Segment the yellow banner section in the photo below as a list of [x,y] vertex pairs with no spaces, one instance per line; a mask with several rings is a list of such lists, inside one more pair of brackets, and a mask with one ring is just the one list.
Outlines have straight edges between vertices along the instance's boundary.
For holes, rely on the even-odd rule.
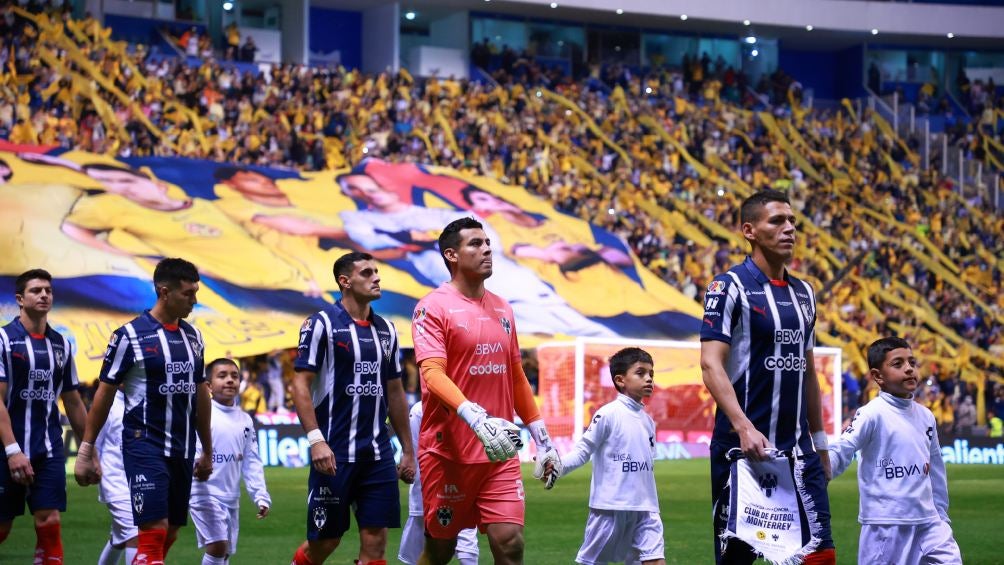
[[[335,259],[351,251],[368,251],[378,260],[383,294],[373,309],[396,323],[403,346],[411,346],[410,321],[416,301],[450,278],[436,243],[441,229],[453,220],[470,216],[482,221],[493,247],[493,274],[486,287],[512,303],[522,344],[530,348],[542,339],[573,336],[693,339],[700,325],[701,306],[647,270],[618,236],[555,209],[524,189],[449,169],[369,160],[349,171],[305,173],[172,158],[117,159],[78,151],[54,153],[0,151],[0,170],[10,171],[0,189],[0,227],[6,246],[0,257],[0,278],[11,291],[0,299],[3,317],[9,320],[18,313],[13,294],[13,278],[31,268],[45,268],[53,274],[56,299],[51,321],[76,342],[79,371],[84,382],[95,378],[110,333],[156,301],[150,277],[157,262],[163,257],[183,257],[196,264],[202,277],[199,304],[190,320],[206,335],[206,357],[245,356],[295,346],[303,318],[336,302],[339,290],[331,271]],[[670,216],[683,229],[686,221]]]

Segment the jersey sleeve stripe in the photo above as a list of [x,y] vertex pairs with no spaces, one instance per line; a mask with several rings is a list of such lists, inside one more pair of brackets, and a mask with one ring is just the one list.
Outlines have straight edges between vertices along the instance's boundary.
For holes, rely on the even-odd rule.
[[311,366],[317,366],[319,346],[320,340],[324,333],[324,328],[330,326],[330,322],[327,321],[326,317],[322,312],[322,317],[324,317],[324,321],[316,320],[312,327],[311,340],[309,348],[309,357],[308,359]]
[[[334,334],[330,318],[325,311],[319,313],[321,320],[320,325],[314,327],[316,336],[317,330],[321,330],[321,335],[316,337],[312,336],[312,351],[316,351],[316,345],[323,336],[327,341],[327,355],[325,359],[324,367],[319,367],[318,377],[315,378],[315,389],[314,404],[315,408],[328,391],[328,425],[324,436],[330,444],[334,420],[332,414],[334,407],[334,398],[335,394],[333,389],[334,381]],[[315,366],[316,358],[311,364]]]
[[[8,373],[9,369],[8,368],[13,366],[12,363],[11,348],[9,344],[9,338],[4,328],[0,328],[0,347],[2,347],[2,360],[0,360],[0,382],[6,382],[9,380]],[[10,388],[8,388],[7,394],[10,395]],[[5,397],[4,402],[8,401]]]
[[[119,375],[126,354],[131,348],[130,344],[132,332],[129,331],[130,335],[122,335],[115,346],[113,358],[106,377],[113,382],[117,383],[120,382]],[[127,325],[127,331],[131,328]],[[135,351],[132,352],[135,356]]]
[[66,353],[66,361],[68,365],[70,381],[71,386],[75,389],[79,388],[79,380],[78,373],[76,368],[74,356],[72,352],[71,345],[64,335],[63,339],[64,345],[64,350]]
[[387,322],[391,337],[391,346],[390,348],[393,359],[394,369],[397,376],[400,376],[402,369],[401,358],[398,347],[398,338],[395,325],[391,322]]

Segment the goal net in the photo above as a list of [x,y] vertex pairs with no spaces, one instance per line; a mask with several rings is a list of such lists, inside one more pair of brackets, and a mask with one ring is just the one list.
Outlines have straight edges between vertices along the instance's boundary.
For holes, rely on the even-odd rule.
[[[656,441],[660,443],[699,444],[707,447],[714,426],[715,402],[703,384],[700,366],[700,343],[679,341],[579,338],[574,341],[543,343],[537,347],[538,368],[538,392],[541,410],[551,436],[562,443],[578,440],[597,408],[615,399],[617,393],[610,377],[608,358],[621,349],[630,346],[640,347],[652,354],[655,366],[655,389],[646,409],[655,421],[657,429]],[[816,371],[820,382],[825,430],[832,437],[838,435],[841,424],[841,352],[838,348],[816,347],[814,353]]]

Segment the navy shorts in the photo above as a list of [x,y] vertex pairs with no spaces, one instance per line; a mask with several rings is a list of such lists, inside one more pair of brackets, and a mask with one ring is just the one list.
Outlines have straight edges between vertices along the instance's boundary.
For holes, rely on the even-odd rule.
[[400,528],[400,499],[396,466],[392,458],[388,460],[350,463],[336,462],[336,474],[332,476],[317,472],[311,465],[308,482],[307,523],[307,540],[340,538],[349,528],[350,510],[354,510],[357,524],[360,528]]
[[66,507],[66,459],[61,455],[51,458],[37,458],[30,461],[34,474],[34,481],[31,486],[26,487],[13,481],[5,457],[0,467],[0,522],[7,522],[23,514],[26,500],[31,513],[40,510],[55,509],[65,513]]
[[[710,446],[711,476],[715,557],[718,564],[752,564],[757,557],[750,546],[737,539],[729,540],[727,554],[721,555],[720,534],[725,530],[728,514],[729,498],[725,490],[729,482],[731,464],[726,458],[726,454],[733,446],[712,442]],[[818,534],[821,541],[816,551],[834,547],[830,522],[830,513],[826,481],[819,455],[814,452],[805,455],[803,477],[805,490],[813,503],[817,518]],[[810,528],[808,521],[803,518],[802,528]]]
[[134,523],[138,526],[166,518],[170,525],[181,526],[186,525],[192,484],[194,463],[193,459],[180,457],[164,457],[163,450],[144,438],[126,438],[123,443],[123,459],[126,475],[129,482]]

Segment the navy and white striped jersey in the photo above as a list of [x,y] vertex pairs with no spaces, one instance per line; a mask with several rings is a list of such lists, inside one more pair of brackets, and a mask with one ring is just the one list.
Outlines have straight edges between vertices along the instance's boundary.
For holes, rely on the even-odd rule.
[[367,322],[355,322],[339,301],[305,320],[300,332],[296,370],[309,371],[318,374],[312,383],[312,398],[319,429],[324,435],[338,462],[372,461],[394,458],[386,423],[387,415],[386,387],[389,380],[401,378],[402,371],[396,330],[393,324],[372,312]]
[[[804,382],[807,370],[807,354],[813,349],[816,308],[813,290],[810,285],[786,273],[784,280],[770,280],[748,256],[743,263],[716,277],[707,288],[701,333],[701,341],[716,340],[730,344],[730,351],[725,368],[730,378],[740,405],[751,422],[777,448],[787,450],[797,445],[806,453],[813,451],[810,432],[808,428]],[[720,409],[717,414],[713,440],[732,446],[739,446],[739,439],[725,414]]]
[[176,326],[163,325],[152,316],[148,310],[143,314],[116,330],[111,337],[104,359],[99,380],[115,386],[124,385],[126,403],[123,421],[123,438],[145,438],[156,445],[165,457],[193,458],[196,446],[195,399],[198,385],[204,381],[204,347],[202,337],[198,330],[183,320]]
[[11,422],[13,433],[23,452],[29,459],[43,457],[63,457],[62,427],[60,423],[57,401],[62,393],[78,389],[79,384],[70,344],[68,340],[47,324],[45,335],[29,334],[18,317],[0,330],[0,382],[7,383],[7,394],[4,400]]

